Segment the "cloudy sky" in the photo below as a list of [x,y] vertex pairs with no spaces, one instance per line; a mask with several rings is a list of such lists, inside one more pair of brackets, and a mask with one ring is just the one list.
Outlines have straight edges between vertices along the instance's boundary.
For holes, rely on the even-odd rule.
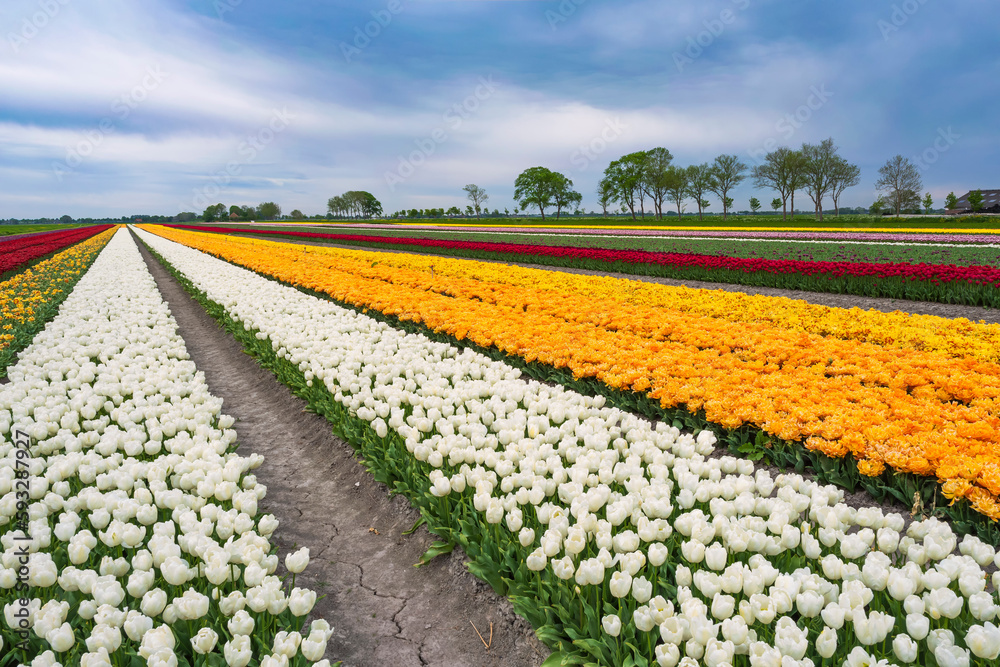
[[[632,151],[665,145],[683,166],[734,152],[751,165],[768,147],[834,138],[843,156],[862,167],[862,184],[846,193],[841,205],[870,205],[879,166],[896,153],[919,161],[925,186],[940,204],[947,192],[1000,187],[1000,39],[1000,7],[995,0],[796,0],[323,0],[2,0],[0,12],[0,218],[166,214],[202,210],[208,203],[245,204],[276,200],[286,212],[325,213],[327,198],[351,189],[369,190],[387,210],[464,205],[462,186],[475,182],[491,193],[490,208],[513,208],[513,181],[524,168],[541,165],[567,174],[584,196],[584,208],[595,209],[595,185],[608,162]],[[734,194],[739,210],[751,195],[768,202],[774,195],[745,185]]]

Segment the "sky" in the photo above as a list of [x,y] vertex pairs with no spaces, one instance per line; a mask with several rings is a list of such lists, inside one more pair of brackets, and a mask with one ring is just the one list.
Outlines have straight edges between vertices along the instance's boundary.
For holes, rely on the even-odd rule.
[[[349,190],[368,190],[386,210],[467,205],[462,187],[473,182],[489,192],[488,208],[513,209],[514,180],[522,170],[541,165],[572,178],[587,210],[599,210],[594,191],[609,162],[636,150],[665,146],[681,166],[711,161],[725,152],[753,166],[768,149],[833,138],[843,157],[861,167],[861,184],[842,195],[841,206],[868,206],[874,199],[879,167],[897,153],[914,160],[938,206],[949,192],[1000,188],[1000,38],[1000,5],[994,0],[618,0],[287,0],[4,0],[0,7],[0,218],[92,217],[199,212],[212,203],[244,205],[276,201],[285,212],[326,213],[327,199]],[[755,189],[749,179],[732,194],[739,211],[753,195],[768,203],[776,193]],[[812,208],[802,192],[796,208]],[[711,211],[722,210],[713,195]]]

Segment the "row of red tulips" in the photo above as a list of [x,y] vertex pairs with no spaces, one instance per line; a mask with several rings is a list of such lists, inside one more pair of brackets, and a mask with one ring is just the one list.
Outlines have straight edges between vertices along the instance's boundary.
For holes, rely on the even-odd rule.
[[32,261],[53,252],[57,251],[94,236],[112,227],[112,225],[96,225],[68,230],[43,233],[0,242],[0,275],[19,268]]
[[[652,264],[681,268],[691,267],[752,273],[759,272],[808,276],[882,278],[900,278],[941,283],[959,281],[974,284],[1000,287],[1000,269],[988,266],[970,266],[899,263],[869,263],[759,259],[680,253],[649,252],[645,251],[484,242],[455,241],[421,238],[389,237],[286,231],[252,230],[253,234],[309,238],[379,245],[487,252],[505,255],[519,255],[602,261],[607,263]],[[206,226],[177,226],[188,230],[228,233],[247,230]]]

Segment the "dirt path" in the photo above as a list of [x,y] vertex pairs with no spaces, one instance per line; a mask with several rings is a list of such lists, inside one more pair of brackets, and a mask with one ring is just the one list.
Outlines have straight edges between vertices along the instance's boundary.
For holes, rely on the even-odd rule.
[[[693,288],[743,293],[753,295],[778,296],[801,300],[814,304],[847,309],[855,307],[867,310],[890,312],[898,311],[911,314],[924,314],[955,319],[961,318],[988,323],[1000,323],[1000,309],[973,306],[883,298],[876,298],[847,294],[823,293],[690,280],[676,280],[667,278],[600,271],[496,260],[476,259],[478,261],[584,275],[600,275],[672,286],[685,286]],[[347,250],[363,250],[379,252],[426,255],[455,259],[463,259],[433,253],[371,247],[352,246],[289,238],[250,234],[241,234],[237,236],[296,244],[332,247]]]
[[[267,460],[255,473],[269,491],[261,506],[281,521],[275,540],[283,563],[285,553],[306,545],[310,550],[311,562],[298,582],[326,596],[316,604],[315,614],[329,621],[334,629],[327,654],[332,661],[343,660],[345,667],[407,667],[423,665],[446,667],[536,667],[548,654],[526,621],[515,615],[509,603],[466,571],[460,549],[419,569],[413,567],[434,539],[423,526],[411,536],[402,536],[420,516],[403,497],[388,498],[386,490],[354,458],[354,449],[332,435],[329,425],[321,416],[305,412],[306,404],[249,357],[139,242],[143,256],[177,323],[192,359],[205,374],[211,393],[224,399],[224,411],[236,418],[242,454],[261,453]],[[487,652],[471,623],[489,640],[491,622],[493,627],[492,647]]]

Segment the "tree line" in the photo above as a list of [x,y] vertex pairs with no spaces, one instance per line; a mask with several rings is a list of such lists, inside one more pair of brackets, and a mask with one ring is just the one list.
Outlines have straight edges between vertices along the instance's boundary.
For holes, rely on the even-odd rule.
[[208,206],[202,214],[202,220],[206,222],[227,221],[227,220],[240,221],[267,220],[272,220],[281,216],[282,208],[274,202],[264,202],[256,206],[245,206],[233,205],[228,208],[222,203]]
[[[693,200],[701,219],[710,204],[706,195],[715,194],[722,202],[724,220],[734,203],[729,194],[749,177],[757,187],[772,189],[780,196],[771,202],[774,209],[783,208],[783,217],[788,218],[789,204],[794,215],[795,192],[804,191],[813,202],[817,218],[823,220],[823,200],[830,197],[839,216],[839,200],[845,190],[860,183],[860,169],[840,156],[832,138],[817,144],[804,144],[798,151],[784,147],[767,154],[762,164],[751,168],[735,155],[719,155],[713,162],[687,166],[674,165],[671,152],[663,147],[630,153],[610,163],[598,185],[597,196],[605,217],[610,205],[617,204],[634,218],[646,217],[648,201],[650,213],[662,220],[664,206],[675,206],[679,216],[683,214],[686,200]],[[536,207],[544,220],[546,208],[555,208],[557,219],[562,210],[580,203],[581,195],[572,189],[572,181],[564,175],[542,167],[534,167],[524,171],[515,181],[515,198],[522,211]],[[755,213],[760,207],[760,202],[752,197],[751,206]]]
[[383,211],[381,203],[370,193],[366,191],[349,191],[341,195],[333,197],[328,200],[328,213],[335,218],[369,218],[382,215]]
[[[823,220],[825,200],[830,199],[839,217],[841,197],[846,190],[860,184],[860,168],[843,158],[831,137],[817,144],[804,143],[800,148],[780,147],[766,154],[760,164],[750,167],[735,155],[721,154],[711,162],[685,166],[674,164],[671,152],[663,147],[629,153],[609,163],[597,187],[597,199],[606,217],[610,206],[617,204],[635,220],[649,213],[662,220],[664,207],[675,207],[678,217],[683,215],[688,200],[692,199],[700,219],[711,204],[707,196],[714,193],[722,203],[724,220],[728,217],[734,201],[730,193],[749,178],[756,187],[775,191],[770,207],[782,210],[783,219],[795,216],[795,194],[802,192],[811,200],[817,220]],[[583,196],[573,188],[573,181],[563,174],[540,166],[526,169],[515,180],[514,199],[521,212],[536,208],[544,221],[547,210],[554,209],[557,220],[564,211],[578,211]],[[897,214],[922,207],[929,213],[934,203],[930,193],[920,196],[923,187],[919,171],[910,160],[898,154],[880,168],[876,188],[881,194],[868,210],[876,216],[886,209]],[[383,216],[382,204],[367,191],[351,191],[328,199],[328,218],[370,218]],[[202,217],[204,221],[274,219],[281,215],[281,207],[270,201],[255,207],[225,206],[221,203],[208,207]],[[464,215],[500,217],[500,211],[484,207],[490,196],[477,184],[463,186],[469,202]],[[439,217],[463,215],[459,206],[449,208],[400,210],[389,217]],[[973,193],[969,203],[974,212],[982,208],[982,193]],[[756,197],[750,197],[750,209],[756,214],[762,206]],[[955,208],[957,200],[953,192],[945,199],[946,208]],[[297,209],[290,214],[294,220],[306,217]],[[508,216],[512,213],[505,208],[503,215]]]

